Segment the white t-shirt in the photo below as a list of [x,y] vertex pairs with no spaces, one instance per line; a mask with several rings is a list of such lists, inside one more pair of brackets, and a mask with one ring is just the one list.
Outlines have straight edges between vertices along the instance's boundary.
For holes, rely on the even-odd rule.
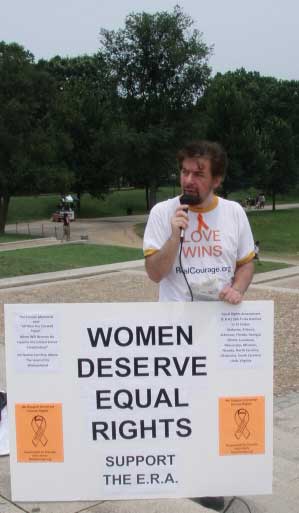
[[[212,202],[206,209],[190,206],[188,214],[189,218],[189,225],[185,232],[181,255],[182,270],[179,259],[179,250],[172,268],[168,275],[160,283],[159,301],[190,301],[190,294],[184,277],[184,273],[190,285],[195,299],[218,299],[218,295],[224,286],[231,283],[237,266],[250,261],[254,258],[254,243],[248,219],[243,209],[238,203],[214,196]],[[180,203],[179,196],[156,204],[152,209],[145,230],[143,248],[146,257],[160,250],[171,236],[171,219]]]

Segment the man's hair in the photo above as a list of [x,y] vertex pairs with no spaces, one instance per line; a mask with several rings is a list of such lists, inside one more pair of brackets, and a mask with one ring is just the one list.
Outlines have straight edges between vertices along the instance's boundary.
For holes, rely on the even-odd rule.
[[225,151],[219,143],[203,140],[198,140],[200,141],[195,141],[188,144],[178,152],[177,157],[179,167],[181,170],[183,161],[188,158],[194,159],[203,158],[210,160],[211,164],[211,173],[214,178],[219,176],[223,178],[225,177],[227,167],[228,163],[227,155]]

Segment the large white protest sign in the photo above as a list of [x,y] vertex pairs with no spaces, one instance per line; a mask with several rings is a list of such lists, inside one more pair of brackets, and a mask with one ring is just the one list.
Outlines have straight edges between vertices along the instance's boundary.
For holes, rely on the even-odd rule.
[[232,306],[220,302],[186,303],[162,303],[5,305],[5,322],[11,449],[11,478],[13,499],[20,501],[48,501],[211,496],[271,493],[272,481],[272,422],[273,304],[267,300]]

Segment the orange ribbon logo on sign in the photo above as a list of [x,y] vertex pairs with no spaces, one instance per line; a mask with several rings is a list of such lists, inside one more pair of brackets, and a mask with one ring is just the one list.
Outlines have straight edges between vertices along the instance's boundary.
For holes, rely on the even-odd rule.
[[32,442],[35,447],[37,446],[39,442],[44,446],[47,444],[48,440],[45,436],[44,434],[46,429],[47,423],[46,425],[46,420],[43,416],[39,415],[37,415],[32,418],[31,425],[32,428],[35,433]]
[[244,408],[241,408],[235,411],[235,421],[238,427],[237,431],[235,433],[235,437],[239,440],[242,436],[246,439],[248,439],[250,435],[250,431],[247,429],[247,425],[249,421],[249,415],[248,411]]

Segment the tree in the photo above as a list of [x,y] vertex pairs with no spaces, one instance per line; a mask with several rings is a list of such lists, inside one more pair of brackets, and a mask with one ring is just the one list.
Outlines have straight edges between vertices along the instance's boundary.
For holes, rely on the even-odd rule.
[[56,82],[57,98],[55,113],[56,124],[70,138],[71,148],[66,158],[68,166],[74,177],[72,188],[77,194],[79,198],[85,191],[95,196],[100,196],[107,192],[109,187],[114,180],[114,176],[112,163],[113,157],[111,146],[111,136],[118,114],[116,90],[107,66],[100,54],[89,56],[85,55],[73,58],[62,58],[58,56],[48,62],[44,61],[39,62],[40,67],[47,70]]
[[54,184],[58,185],[68,179],[67,170],[61,166],[58,174],[57,166],[57,146],[62,144],[58,133],[54,128],[50,113],[50,106],[53,100],[54,89],[53,83],[47,74],[37,69],[33,55],[22,47],[14,43],[10,44],[0,41],[0,195],[0,233],[4,232],[10,198],[13,195],[51,190]]
[[[299,82],[280,81],[272,77],[264,77],[256,72],[248,72],[241,69],[236,71],[223,74],[218,74],[212,79],[200,106],[205,121],[207,137],[221,141],[228,152],[230,161],[228,176],[224,184],[224,191],[227,195],[230,191],[253,186],[267,190],[272,196],[274,209],[277,190],[286,191],[299,180],[296,165],[299,161]],[[285,154],[281,145],[284,140]],[[283,167],[285,175],[283,180]]]
[[227,196],[230,192],[249,187],[253,185],[256,174],[260,171],[261,161],[259,143],[259,134],[255,124],[255,107],[254,103],[248,94],[242,90],[238,89],[236,81],[230,72],[226,74],[217,74],[211,82],[204,96],[201,108],[203,111],[206,121],[206,125],[205,130],[207,138],[219,141],[227,151],[229,159],[229,167],[227,176],[222,186],[224,196]]
[[118,92],[123,101],[123,109],[125,121],[131,133],[135,132],[137,158],[134,167],[129,171],[139,177],[142,168],[143,184],[150,188],[150,204],[155,203],[156,188],[169,173],[169,155],[173,154],[177,141],[182,135],[182,128],[189,122],[189,129],[192,121],[190,114],[207,83],[210,73],[207,63],[211,50],[202,40],[202,34],[193,27],[193,21],[176,6],[172,12],[159,12],[155,14],[142,13],[128,15],[125,21],[125,28],[117,31],[102,30],[100,51],[109,66],[118,86]]
[[280,118],[276,117],[272,117],[266,122],[262,136],[262,147],[264,159],[264,173],[259,177],[258,186],[272,195],[272,209],[275,210],[277,193],[289,192],[287,191],[296,184],[298,177],[296,170],[295,158],[294,139],[292,130],[289,124]]
[[[120,157],[119,167],[121,167],[128,183],[137,187],[144,187],[146,195],[146,206],[148,211],[155,202],[155,189],[151,188],[153,170],[159,168],[161,172],[160,181],[169,179],[170,169],[173,173],[173,149],[171,143],[173,140],[173,130],[170,128],[155,126],[151,126],[147,129],[143,131],[138,131],[132,128],[130,130],[125,124],[118,133],[118,142],[115,141],[118,148],[118,153]],[[119,152],[119,148],[121,148],[121,155]]]

